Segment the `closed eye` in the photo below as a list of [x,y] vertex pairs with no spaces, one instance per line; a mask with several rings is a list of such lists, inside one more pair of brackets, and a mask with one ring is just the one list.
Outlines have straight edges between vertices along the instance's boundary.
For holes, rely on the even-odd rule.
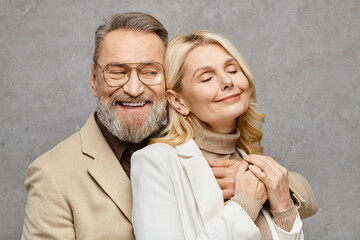
[[232,74],[236,74],[238,71],[239,70],[235,70],[233,71],[228,71],[228,73]]
[[205,79],[200,82],[207,82],[211,80],[213,78],[211,77],[206,79]]

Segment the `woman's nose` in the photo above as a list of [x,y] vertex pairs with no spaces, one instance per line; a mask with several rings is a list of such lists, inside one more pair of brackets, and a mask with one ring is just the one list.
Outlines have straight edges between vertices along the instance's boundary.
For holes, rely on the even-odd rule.
[[233,86],[233,82],[231,78],[228,74],[224,73],[223,72],[220,76],[219,74],[220,85],[222,90],[226,90],[227,88],[231,88]]

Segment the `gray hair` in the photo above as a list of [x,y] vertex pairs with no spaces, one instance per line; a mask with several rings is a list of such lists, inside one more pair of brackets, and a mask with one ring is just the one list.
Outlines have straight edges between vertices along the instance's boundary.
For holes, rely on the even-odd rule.
[[110,20],[104,24],[100,25],[97,29],[95,33],[95,48],[93,56],[93,60],[95,63],[99,55],[101,43],[106,35],[112,31],[120,29],[136,30],[145,32],[154,33],[159,36],[162,41],[164,46],[167,47],[168,39],[168,35],[167,31],[161,23],[155,18],[151,15],[139,12],[128,12],[126,13],[113,15]]

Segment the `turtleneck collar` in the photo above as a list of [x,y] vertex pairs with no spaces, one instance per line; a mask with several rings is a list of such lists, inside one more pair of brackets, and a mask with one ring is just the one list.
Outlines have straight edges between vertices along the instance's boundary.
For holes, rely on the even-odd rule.
[[220,154],[224,155],[233,154],[236,150],[236,146],[237,142],[240,137],[240,131],[235,127],[234,132],[229,134],[217,133],[203,127],[199,123],[195,123],[195,135],[194,140],[201,150],[204,150],[211,153]]

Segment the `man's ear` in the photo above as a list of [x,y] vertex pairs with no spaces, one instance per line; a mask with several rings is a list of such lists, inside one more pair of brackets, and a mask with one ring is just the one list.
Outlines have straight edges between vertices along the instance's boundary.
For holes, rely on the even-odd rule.
[[96,74],[95,67],[93,63],[90,64],[91,70],[91,87],[93,95],[93,96],[98,97],[99,97],[98,94],[98,84],[96,78]]
[[172,90],[167,90],[166,92],[166,96],[168,101],[173,108],[178,112],[183,115],[188,115],[190,111],[191,110],[187,107],[185,102],[181,96],[181,95],[176,92]]

